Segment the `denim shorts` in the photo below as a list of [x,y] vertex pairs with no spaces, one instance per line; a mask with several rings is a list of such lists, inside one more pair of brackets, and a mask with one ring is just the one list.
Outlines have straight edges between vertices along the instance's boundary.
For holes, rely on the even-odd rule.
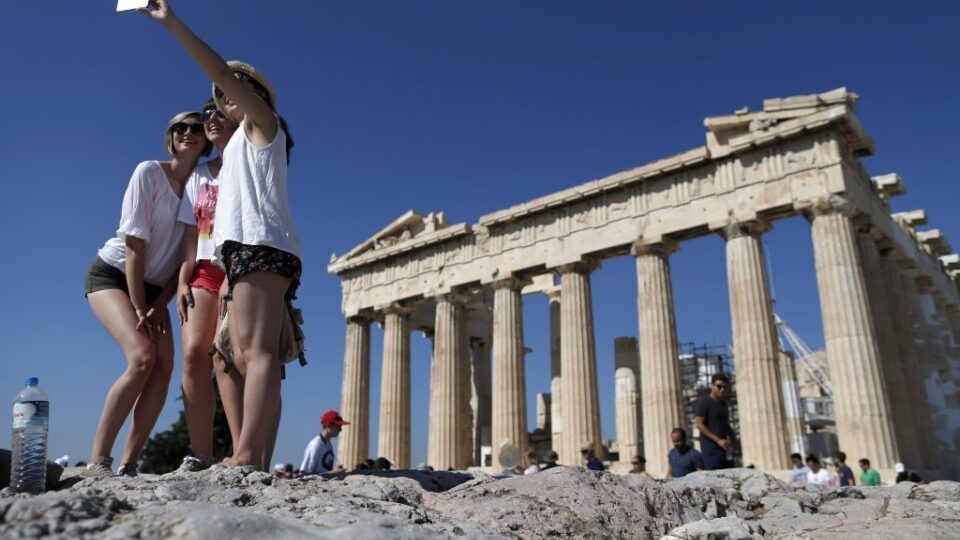
[[[107,263],[97,255],[86,272],[84,286],[85,296],[98,291],[110,289],[119,289],[129,296],[126,275],[122,271]],[[162,293],[164,288],[144,281],[145,297],[147,304],[152,304]]]

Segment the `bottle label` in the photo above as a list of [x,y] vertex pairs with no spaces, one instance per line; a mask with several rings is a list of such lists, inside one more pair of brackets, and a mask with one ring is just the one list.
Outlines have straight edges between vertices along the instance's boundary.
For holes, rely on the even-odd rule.
[[37,427],[48,428],[48,422],[49,403],[44,401],[15,402],[13,410],[13,429]]

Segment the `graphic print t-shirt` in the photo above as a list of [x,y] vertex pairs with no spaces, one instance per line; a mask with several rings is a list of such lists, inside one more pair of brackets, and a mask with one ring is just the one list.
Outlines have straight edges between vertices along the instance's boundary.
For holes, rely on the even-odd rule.
[[219,188],[217,178],[213,177],[206,162],[196,167],[192,173],[185,188],[183,199],[179,211],[178,220],[189,225],[195,225],[198,230],[198,240],[196,260],[213,260],[215,256],[215,247],[213,239],[214,224]]

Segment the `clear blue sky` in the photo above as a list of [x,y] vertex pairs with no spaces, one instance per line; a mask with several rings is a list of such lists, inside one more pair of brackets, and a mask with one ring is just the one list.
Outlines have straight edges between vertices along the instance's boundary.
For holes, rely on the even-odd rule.
[[[859,117],[876,142],[877,155],[864,161],[872,174],[900,172],[909,192],[894,202],[895,209],[927,208],[932,224],[960,243],[956,159],[958,155],[960,8],[955,2],[571,2],[558,1],[178,2],[173,5],[182,18],[226,57],[246,59],[270,76],[297,143],[290,168],[291,201],[306,254],[301,301],[306,318],[310,366],[289,369],[276,461],[299,461],[324,409],[339,407],[344,332],[338,280],[325,271],[331,252],[344,253],[407,210],[445,211],[451,222],[475,222],[482,214],[704,144],[703,118],[748,106],[759,109],[763,98],[814,93],[845,86],[861,95]],[[25,375],[37,375],[52,398],[50,455],[86,459],[105,392],[125,365],[118,348],[96,322],[82,294],[83,273],[99,247],[116,229],[125,184],[138,161],[164,158],[161,141],[166,120],[180,110],[198,108],[209,95],[209,83],[164,30],[140,14],[115,14],[113,1],[73,2],[4,2],[0,9],[0,65],[3,111],[0,225],[6,232],[6,253],[0,274],[5,289],[0,317],[0,400],[12,401]],[[680,340],[727,343],[730,329],[722,240],[715,236],[686,244],[672,260]],[[778,310],[813,347],[823,343],[808,224],[795,219],[779,222],[767,238]],[[631,259],[610,260],[593,278],[603,435],[615,437],[613,402],[613,338],[637,333],[635,269]],[[546,298],[525,299],[528,389],[532,426],[536,393],[550,389]],[[413,461],[425,460],[429,376],[426,340],[413,336]],[[375,450],[382,332],[372,331],[372,446]],[[180,356],[158,430],[167,428],[179,411]],[[125,430],[113,451],[119,457]]]

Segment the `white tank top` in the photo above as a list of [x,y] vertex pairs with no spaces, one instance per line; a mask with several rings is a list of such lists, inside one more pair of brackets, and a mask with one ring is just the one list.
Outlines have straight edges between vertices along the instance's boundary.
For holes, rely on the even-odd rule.
[[287,185],[286,133],[278,128],[275,138],[269,145],[259,148],[247,139],[242,121],[224,151],[222,168],[218,178],[219,187],[214,234],[217,258],[220,259],[221,248],[226,241],[234,241],[242,244],[268,246],[290,253],[302,259],[302,251],[289,207]]

